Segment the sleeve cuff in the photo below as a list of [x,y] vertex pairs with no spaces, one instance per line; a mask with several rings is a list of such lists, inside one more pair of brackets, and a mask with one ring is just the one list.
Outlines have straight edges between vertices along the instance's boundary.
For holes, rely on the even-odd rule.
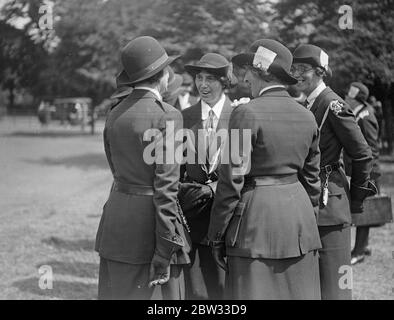
[[176,235],[171,235],[173,236],[167,235],[157,235],[158,238],[156,242],[156,247],[155,254],[165,260],[170,261],[173,254],[175,252],[181,248],[185,245],[184,241],[180,236]]

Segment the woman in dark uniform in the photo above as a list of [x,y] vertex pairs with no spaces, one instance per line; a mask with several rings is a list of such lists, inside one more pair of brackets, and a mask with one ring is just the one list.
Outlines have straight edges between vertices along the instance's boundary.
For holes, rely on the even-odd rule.
[[[320,158],[318,129],[312,114],[291,98],[285,89],[285,85],[297,82],[289,73],[292,62],[292,56],[289,50],[277,41],[266,39],[253,42],[249,52],[233,57],[233,63],[247,68],[244,80],[249,86],[254,100],[233,110],[229,125],[230,131],[228,149],[231,161],[220,168],[217,193],[212,210],[208,236],[216,262],[228,271],[226,285],[228,299],[320,299],[318,256],[317,250],[321,247],[315,213],[318,209],[320,191],[319,168]],[[238,129],[240,134],[236,140],[234,132]]]

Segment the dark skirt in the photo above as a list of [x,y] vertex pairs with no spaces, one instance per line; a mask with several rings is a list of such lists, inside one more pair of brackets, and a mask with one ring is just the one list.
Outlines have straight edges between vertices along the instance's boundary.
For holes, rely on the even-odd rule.
[[229,256],[228,261],[229,272],[226,284],[226,298],[237,300],[320,300],[320,286],[319,273],[318,254],[316,250],[298,257],[282,259],[267,259],[261,258],[257,259],[241,257]]
[[225,271],[218,266],[215,262],[212,255],[211,247],[200,244],[193,243],[191,253],[190,251],[191,265],[184,267],[184,273],[186,292],[186,300],[222,300],[225,284]]
[[149,274],[150,264],[130,264],[106,259],[101,257],[100,261],[98,291],[98,299],[103,300],[185,300],[185,291],[183,269],[183,265],[171,265],[170,278],[166,284],[152,288],[148,288],[149,278]]

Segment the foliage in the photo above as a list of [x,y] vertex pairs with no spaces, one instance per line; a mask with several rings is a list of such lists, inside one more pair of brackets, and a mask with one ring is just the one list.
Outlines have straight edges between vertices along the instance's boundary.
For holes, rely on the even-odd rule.
[[[282,23],[279,27],[279,33],[283,41],[293,48],[300,43],[307,42],[315,44],[325,49],[330,57],[330,65],[334,72],[331,84],[338,91],[343,94],[351,81],[360,80],[371,86],[379,83],[388,89],[394,79],[394,35],[393,31],[394,25],[394,4],[392,0],[379,1],[363,0],[344,1],[340,0],[329,1],[319,0],[283,0],[278,3],[276,7],[278,14],[276,19]],[[338,23],[341,15],[337,10],[344,4],[350,5],[353,10],[353,29],[342,30]]]
[[[120,48],[133,38],[140,35],[156,36],[170,54],[181,54],[177,69],[181,72],[183,64],[199,58],[205,52],[218,52],[229,58],[238,52],[246,50],[254,40],[267,37],[278,39],[292,49],[302,42],[314,43],[326,49],[330,56],[330,63],[335,73],[331,85],[342,94],[350,82],[357,79],[379,89],[382,96],[388,92],[394,76],[394,65],[393,0],[374,1],[370,0],[325,1],[321,0],[244,0],[221,1],[213,0],[190,0],[186,1],[172,0],[83,0],[54,0],[54,32],[47,32],[38,28],[39,8],[45,0],[12,0],[5,5],[0,14],[1,45],[0,50],[0,81],[4,88],[12,79],[16,87],[23,87],[36,96],[91,96],[97,104],[114,91],[116,73],[120,71],[119,56]],[[338,26],[339,15],[338,8],[345,3],[353,7],[354,30],[341,30]],[[13,20],[24,18],[25,23],[22,28],[16,28]]]

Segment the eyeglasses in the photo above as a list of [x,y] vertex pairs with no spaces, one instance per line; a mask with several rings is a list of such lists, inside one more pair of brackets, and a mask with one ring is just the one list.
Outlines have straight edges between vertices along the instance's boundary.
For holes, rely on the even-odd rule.
[[302,75],[314,69],[314,68],[308,66],[302,65],[298,65],[296,66],[292,65],[290,71],[291,74],[294,75]]

